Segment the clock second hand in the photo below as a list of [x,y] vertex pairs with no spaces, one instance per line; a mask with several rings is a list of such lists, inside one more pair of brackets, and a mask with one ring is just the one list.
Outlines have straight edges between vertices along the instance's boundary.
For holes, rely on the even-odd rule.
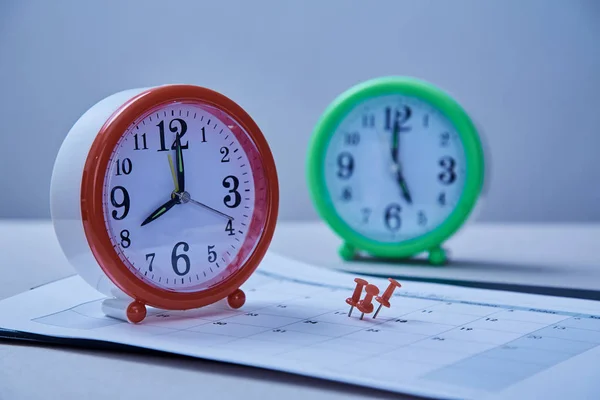
[[207,205],[192,199],[188,192],[181,190],[180,183],[184,183],[183,173],[184,175],[183,164],[183,159],[181,150],[180,136],[177,134],[176,141],[176,150],[177,172],[175,170],[172,158],[170,154],[167,154],[169,161],[172,176],[175,187],[175,191],[173,193],[174,198],[178,199],[180,203],[185,203],[190,202],[194,204],[210,211],[230,220],[234,220],[234,218]]
[[184,192],[182,193],[175,193],[176,196],[180,198],[181,203],[185,203],[190,202],[194,204],[210,211],[230,220],[234,220],[234,218],[205,204],[197,201],[191,198],[191,197],[188,192]]

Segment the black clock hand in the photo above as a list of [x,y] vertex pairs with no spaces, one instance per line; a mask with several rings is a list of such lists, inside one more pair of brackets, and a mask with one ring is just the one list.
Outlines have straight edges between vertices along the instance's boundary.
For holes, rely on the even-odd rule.
[[155,220],[164,214],[170,209],[176,205],[180,203],[180,201],[178,197],[175,196],[159,207],[152,213],[142,222],[141,226],[143,226]]
[[405,180],[402,173],[402,168],[401,163],[399,159],[400,145],[400,129],[397,120],[394,124],[392,135],[392,147],[391,149],[393,164],[396,180],[400,187],[402,192],[403,197],[407,203],[412,204],[412,199],[411,195]]
[[176,134],[176,172],[178,185],[177,192],[181,193],[185,192],[185,175],[183,157],[180,138],[180,134]]

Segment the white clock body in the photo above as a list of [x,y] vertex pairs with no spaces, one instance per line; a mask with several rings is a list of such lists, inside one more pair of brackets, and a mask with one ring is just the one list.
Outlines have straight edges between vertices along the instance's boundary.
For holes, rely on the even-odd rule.
[[69,131],[61,146],[54,164],[51,181],[50,196],[51,216],[55,232],[61,247],[67,259],[81,277],[90,285],[103,294],[120,298],[129,298],[107,276],[100,267],[93,254],[85,234],[82,216],[81,193],[84,168],[92,143],[105,123],[124,103],[148,89],[141,88],[128,90],[116,93],[98,102],[84,113]]

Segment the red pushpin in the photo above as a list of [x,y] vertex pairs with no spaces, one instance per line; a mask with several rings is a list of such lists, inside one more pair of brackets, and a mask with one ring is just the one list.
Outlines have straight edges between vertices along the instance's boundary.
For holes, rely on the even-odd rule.
[[401,284],[392,278],[388,278],[388,279],[391,282],[385,291],[382,296],[378,296],[374,299],[381,304],[378,308],[373,317],[373,318],[377,318],[376,317],[383,306],[390,308],[390,304],[389,300],[391,297],[396,287],[401,287]]
[[360,278],[355,278],[354,280],[357,284],[353,293],[352,297],[347,298],[346,301],[347,304],[351,305],[351,307],[348,314],[348,317],[350,317],[354,307],[359,303],[360,297],[362,293],[363,287],[367,285],[369,283],[365,280]]
[[365,298],[358,302],[357,307],[362,313],[360,319],[363,319],[365,313],[369,314],[374,311],[374,307],[372,303],[373,297],[379,294],[379,290],[378,287],[372,284],[368,284],[365,289],[366,293]]

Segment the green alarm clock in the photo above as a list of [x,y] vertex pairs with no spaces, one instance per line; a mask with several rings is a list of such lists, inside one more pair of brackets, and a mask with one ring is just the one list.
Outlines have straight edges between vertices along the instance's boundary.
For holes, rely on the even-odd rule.
[[465,110],[448,94],[429,83],[410,77],[383,77],[361,83],[344,92],[331,103],[316,125],[309,146],[307,165],[308,184],[314,205],[323,219],[345,241],[338,253],[344,260],[351,260],[360,255],[389,259],[409,258],[428,251],[428,261],[436,266],[447,262],[447,256],[442,244],[466,222],[481,195],[484,183],[484,153],[479,133]]

